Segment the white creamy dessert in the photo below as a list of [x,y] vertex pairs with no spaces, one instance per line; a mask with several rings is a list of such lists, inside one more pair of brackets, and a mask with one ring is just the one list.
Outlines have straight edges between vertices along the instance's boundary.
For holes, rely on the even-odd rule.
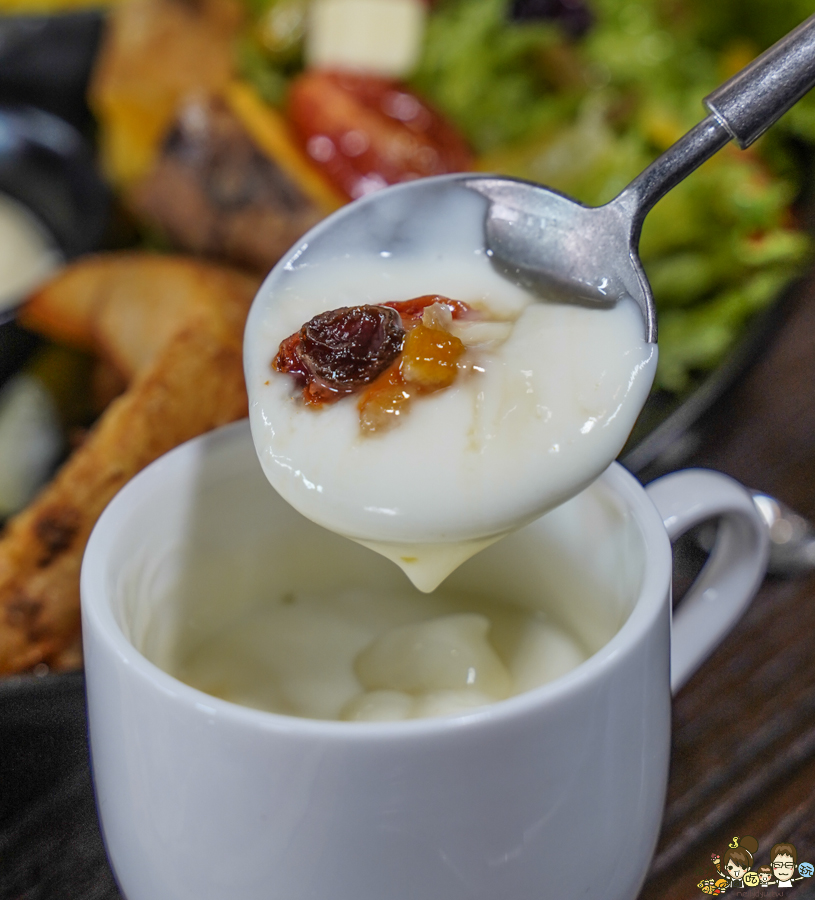
[[437,717],[465,712],[538,687],[570,671],[588,657],[584,648],[544,613],[474,597],[462,598],[439,591],[425,596],[407,588],[401,592],[360,588],[325,593],[292,591],[270,602],[198,644],[176,661],[173,674],[192,686],[223,699],[268,711],[310,718],[379,721]]
[[[125,625],[128,638],[153,664],[204,692],[241,705],[309,718],[372,721],[458,715],[522,694],[564,676],[606,645],[624,624],[641,587],[645,562],[639,525],[604,480],[465,562],[434,593],[421,593],[384,557],[321,527],[299,514],[269,485],[259,466],[247,426],[241,423],[177,452],[183,478],[163,500],[167,512],[144,539],[144,549],[135,555],[123,544],[128,563],[119,586],[126,608],[142,610]],[[135,519],[132,528],[143,532],[146,519]]]
[[[403,220],[382,223],[366,217],[365,200],[349,208],[347,228],[319,226],[267,279],[250,313],[245,339],[245,360],[253,439],[266,476],[283,498],[316,523],[368,546],[398,563],[420,590],[431,591],[455,568],[474,553],[578,493],[604,471],[621,450],[650,390],[656,365],[656,346],[645,341],[641,312],[627,296],[605,309],[547,301],[510,282],[495,270],[483,245],[484,198],[462,185],[447,185],[424,197],[419,215],[407,208]],[[307,406],[292,377],[270,369],[281,342],[318,313],[348,306],[402,301],[427,294],[441,294],[487,312],[488,317],[512,324],[506,336],[468,351],[467,364],[450,387],[415,399],[399,424],[381,433],[361,433],[356,396],[317,408]]]

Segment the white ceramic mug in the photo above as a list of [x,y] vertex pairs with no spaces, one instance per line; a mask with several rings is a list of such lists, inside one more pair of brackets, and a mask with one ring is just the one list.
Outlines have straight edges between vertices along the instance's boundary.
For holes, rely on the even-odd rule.
[[[631,900],[641,887],[657,839],[668,773],[671,688],[685,681],[740,615],[763,576],[767,549],[766,531],[746,491],[724,475],[698,470],[669,475],[646,490],[617,463],[579,497],[478,555],[450,577],[461,590],[491,588],[519,603],[546,608],[594,651],[587,661],[548,685],[454,717],[384,723],[321,721],[271,714],[219,700],[182,683],[161,669],[181,629],[217,630],[255,602],[258,589],[384,582],[405,577],[380,556],[323,531],[291,510],[264,481],[244,422],[187,443],[154,463],[125,487],[102,515],[89,542],[82,570],[82,611],[93,771],[104,840],[115,872],[127,900],[528,900],[583,898]],[[694,524],[718,514],[724,517],[712,559],[671,623],[671,553],[669,540]]]

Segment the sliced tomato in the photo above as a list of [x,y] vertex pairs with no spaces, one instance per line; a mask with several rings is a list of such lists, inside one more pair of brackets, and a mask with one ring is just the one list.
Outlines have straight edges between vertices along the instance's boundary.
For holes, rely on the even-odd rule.
[[300,75],[291,86],[288,105],[289,121],[308,155],[350,200],[385,186],[421,177],[471,170],[474,157],[465,141],[452,125],[417,96],[398,82],[380,77],[344,72],[312,71]]

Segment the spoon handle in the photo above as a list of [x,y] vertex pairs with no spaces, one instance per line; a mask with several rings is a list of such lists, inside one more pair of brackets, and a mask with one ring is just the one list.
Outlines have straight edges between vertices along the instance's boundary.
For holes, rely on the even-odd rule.
[[618,209],[632,223],[633,245],[637,242],[644,217],[657,201],[711,156],[733,139],[745,149],[815,85],[815,15],[813,15],[758,57],[746,67],[705,98],[704,102],[710,114],[667,150],[628,185],[609,205]]
[[705,98],[704,104],[742,149],[746,149],[815,85],[815,15],[813,15],[758,57],[751,63]]

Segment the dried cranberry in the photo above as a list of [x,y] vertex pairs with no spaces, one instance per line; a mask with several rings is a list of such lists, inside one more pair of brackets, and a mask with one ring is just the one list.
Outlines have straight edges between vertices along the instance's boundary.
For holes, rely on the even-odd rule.
[[510,18],[514,21],[532,21],[536,20],[551,21],[561,26],[571,37],[578,38],[584,35],[592,26],[594,19],[592,12],[584,0],[513,0],[510,11]]
[[405,332],[398,312],[385,307],[364,305],[337,309],[317,315],[304,325],[299,332],[282,342],[273,364],[276,369],[293,375],[300,384],[304,384],[306,399],[311,402],[326,402],[341,397],[374,380],[392,364],[402,348]]

